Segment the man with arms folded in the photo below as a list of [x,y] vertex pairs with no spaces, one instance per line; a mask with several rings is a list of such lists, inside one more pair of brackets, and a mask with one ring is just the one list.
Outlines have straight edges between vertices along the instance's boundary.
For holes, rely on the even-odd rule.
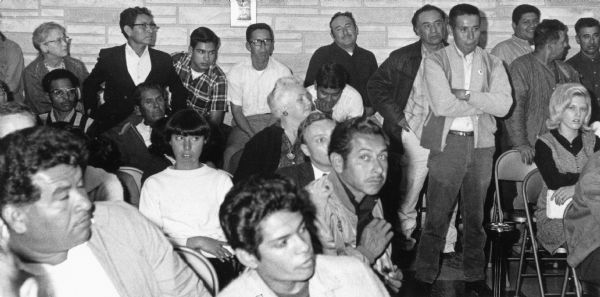
[[389,296],[385,288],[370,269],[358,260],[348,257],[316,255],[314,245],[316,234],[314,223],[315,209],[306,192],[300,189],[287,179],[276,175],[271,176],[254,176],[235,186],[227,195],[221,207],[219,215],[222,227],[229,242],[236,252],[236,256],[248,269],[221,292],[218,297],[266,297],[289,296],[306,297],[310,296],[351,297],[380,297]]
[[0,141],[0,216],[8,231],[10,249],[19,257],[21,266],[33,275],[42,275],[48,280],[52,296],[115,296],[210,296],[198,278],[175,253],[171,245],[162,233],[133,208],[122,202],[97,202],[93,207],[84,190],[82,170],[87,161],[87,151],[84,142],[69,132],[49,127],[41,126],[28,128],[11,133]]
[[425,97],[429,105],[429,111],[421,136],[421,145],[430,150],[428,161],[429,174],[426,221],[417,251],[415,279],[431,285],[439,275],[439,258],[445,244],[444,240],[452,214],[457,204],[459,190],[461,193],[461,212],[463,219],[463,266],[465,285],[465,296],[480,296],[486,292],[485,277],[485,260],[484,249],[486,238],[483,226],[484,203],[492,172],[496,125],[494,116],[502,117],[508,112],[512,102],[510,86],[505,68],[499,58],[491,55],[478,46],[480,34],[480,13],[477,7],[467,4],[458,4],[451,9],[449,15],[449,26],[454,38],[453,43],[427,57],[424,62]]

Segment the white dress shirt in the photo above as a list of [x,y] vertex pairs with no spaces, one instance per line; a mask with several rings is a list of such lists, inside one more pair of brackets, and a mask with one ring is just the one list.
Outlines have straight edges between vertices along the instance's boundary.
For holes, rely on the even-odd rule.
[[151,70],[152,65],[151,64],[148,47],[145,48],[141,56],[138,56],[129,44],[126,44],[125,49],[127,70],[136,86],[145,81]]
[[[469,91],[473,62],[474,52],[469,53],[465,56],[454,44],[455,49],[456,49],[461,57],[463,62],[464,80],[464,89],[467,90],[467,94],[469,94],[468,89]],[[453,130],[466,132],[470,132],[474,130],[472,121],[470,117],[466,116],[467,117],[459,117],[454,119],[450,127],[450,130]]]
[[82,296],[93,297],[119,297],[117,290],[104,269],[86,242],[69,250],[67,258],[64,262],[56,265],[42,264],[48,274],[50,289],[53,294],[50,296],[61,297],[78,297]]

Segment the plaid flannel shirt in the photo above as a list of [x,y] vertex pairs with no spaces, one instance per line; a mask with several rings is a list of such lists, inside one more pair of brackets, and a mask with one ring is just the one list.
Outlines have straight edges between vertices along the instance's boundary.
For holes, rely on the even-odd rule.
[[174,67],[182,82],[188,91],[187,105],[203,114],[213,111],[228,111],[227,96],[227,81],[226,76],[222,69],[215,64],[210,67],[207,73],[202,73],[197,79],[192,79],[191,60],[191,54],[186,52],[181,52],[172,55]]

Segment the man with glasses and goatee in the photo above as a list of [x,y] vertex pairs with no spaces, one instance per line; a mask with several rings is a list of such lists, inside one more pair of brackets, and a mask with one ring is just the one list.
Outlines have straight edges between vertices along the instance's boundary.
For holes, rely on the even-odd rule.
[[228,138],[224,158],[223,169],[231,173],[235,172],[238,162],[231,159],[237,152],[241,151],[248,140],[258,132],[274,123],[275,119],[271,116],[269,107],[267,103],[267,97],[274,87],[277,80],[282,77],[293,75],[288,67],[271,57],[274,50],[274,34],[270,26],[264,23],[257,23],[249,26],[246,31],[246,48],[250,53],[250,58],[233,66],[227,75],[228,81],[228,99],[231,104],[231,109],[234,120],[232,124],[233,128]]
[[[154,22],[151,11],[144,7],[128,8],[121,12],[119,24],[123,35],[127,40],[126,44],[110,48],[102,49],[99,54],[98,61],[89,77],[84,83],[84,105],[86,110],[91,111],[91,115],[97,120],[107,121],[116,124],[130,114],[118,111],[134,107],[134,101],[131,96],[136,86],[144,82],[164,86],[168,86],[171,93],[171,107],[175,110],[185,108],[186,104],[185,100],[187,91],[173,68],[172,60],[169,54],[151,48],[156,38],[156,33],[159,28]],[[99,100],[98,94],[101,89],[104,83],[103,99]]]

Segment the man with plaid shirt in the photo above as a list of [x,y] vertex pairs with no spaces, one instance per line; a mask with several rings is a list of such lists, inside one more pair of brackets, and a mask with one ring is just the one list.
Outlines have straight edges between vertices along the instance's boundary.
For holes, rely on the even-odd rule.
[[227,112],[227,81],[226,76],[222,69],[216,63],[220,43],[220,39],[211,29],[204,27],[199,27],[193,31],[190,37],[190,43],[189,52],[183,52],[177,53],[172,56],[175,69],[185,87],[188,91],[187,102],[188,107],[192,108],[204,115],[215,126],[222,124],[225,112]]

